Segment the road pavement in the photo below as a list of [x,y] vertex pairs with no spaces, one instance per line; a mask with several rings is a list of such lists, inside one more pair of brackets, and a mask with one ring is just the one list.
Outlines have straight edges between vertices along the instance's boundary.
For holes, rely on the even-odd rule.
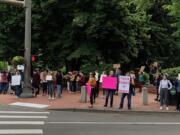
[[41,134],[48,135],[151,135],[155,134],[162,135],[175,135],[179,134],[180,124],[180,113],[139,113],[129,112],[109,113],[87,112],[58,111],[49,110],[41,109],[37,109],[21,107],[9,106],[4,106],[0,105],[0,134],[15,134],[19,135],[21,134],[25,135],[29,134],[31,135],[35,134],[37,135]]

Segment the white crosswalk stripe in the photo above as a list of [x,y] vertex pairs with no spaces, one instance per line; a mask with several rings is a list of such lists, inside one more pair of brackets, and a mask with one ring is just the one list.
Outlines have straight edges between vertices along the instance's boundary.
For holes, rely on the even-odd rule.
[[[8,135],[12,134],[21,135],[19,134],[28,135],[32,135],[37,134],[35,135],[43,134],[43,129],[41,129],[45,123],[45,120],[49,117],[46,115],[50,114],[49,112],[31,111],[0,111],[0,135],[3,134],[3,135],[10,134]],[[11,126],[12,125],[14,126]]]

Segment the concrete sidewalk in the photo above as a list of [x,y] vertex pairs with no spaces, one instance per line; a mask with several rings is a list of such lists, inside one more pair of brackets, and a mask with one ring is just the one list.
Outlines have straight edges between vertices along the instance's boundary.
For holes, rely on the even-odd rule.
[[[88,105],[89,107],[89,102],[88,103],[81,103],[80,100],[80,94],[79,92],[74,94],[75,93],[68,93],[68,92],[64,90],[61,98],[57,98],[54,100],[49,100],[47,96],[42,96],[41,94],[36,98],[29,98],[25,99],[17,98],[13,95],[8,94],[6,95],[0,95],[0,104],[7,105],[11,104],[12,103],[18,102],[33,103],[38,104],[49,105],[48,109],[68,109],[87,110],[85,109],[89,110]],[[158,102],[154,100],[156,96],[157,95],[148,93],[148,105],[142,105],[141,97],[141,93],[136,93],[136,96],[132,96],[132,111],[136,111],[155,112],[161,112],[161,111],[159,108],[159,102]],[[118,95],[114,96],[114,103],[113,108],[107,107],[108,108],[104,108],[105,99],[103,97],[101,92],[99,96],[96,100],[96,104],[95,102],[93,109],[90,110],[102,110],[113,111],[117,111],[119,106],[120,100],[120,95]],[[174,112],[175,110],[175,106],[170,106],[169,109],[170,107],[169,111],[163,110],[162,112]],[[124,109],[121,111],[127,111],[127,99],[125,99]],[[88,102],[89,100],[89,98],[88,97]]]

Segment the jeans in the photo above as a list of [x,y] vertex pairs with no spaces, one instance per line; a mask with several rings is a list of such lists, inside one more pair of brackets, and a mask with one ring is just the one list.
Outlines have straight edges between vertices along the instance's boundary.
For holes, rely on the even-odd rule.
[[19,97],[21,95],[22,91],[22,90],[20,85],[16,85],[15,88],[15,95]]
[[48,93],[51,98],[52,98],[54,94],[54,90],[53,81],[48,81],[47,84]]
[[129,93],[122,93],[121,97],[120,108],[123,108],[124,100],[127,95],[128,102],[128,106],[127,104],[129,110],[130,108],[131,110],[131,96],[133,96]]
[[108,104],[108,100],[110,96],[110,105],[112,108],[113,104],[113,100],[114,90],[106,90],[106,99],[104,107],[105,106],[109,105]]
[[43,90],[43,94],[47,94],[47,82],[43,82],[42,84]]
[[167,107],[169,103],[168,100],[168,89],[166,88],[162,88],[160,91],[160,106],[163,106],[165,104]]
[[57,84],[57,93],[58,97],[61,97],[62,90],[62,86],[63,85]]

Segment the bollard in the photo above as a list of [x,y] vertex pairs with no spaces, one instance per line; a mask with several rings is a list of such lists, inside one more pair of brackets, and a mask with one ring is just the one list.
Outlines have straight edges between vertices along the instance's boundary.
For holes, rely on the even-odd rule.
[[87,95],[86,86],[82,86],[81,89],[81,95],[80,102],[85,103],[87,102]]
[[142,90],[142,104],[144,105],[148,105],[148,91],[147,87],[143,87]]

